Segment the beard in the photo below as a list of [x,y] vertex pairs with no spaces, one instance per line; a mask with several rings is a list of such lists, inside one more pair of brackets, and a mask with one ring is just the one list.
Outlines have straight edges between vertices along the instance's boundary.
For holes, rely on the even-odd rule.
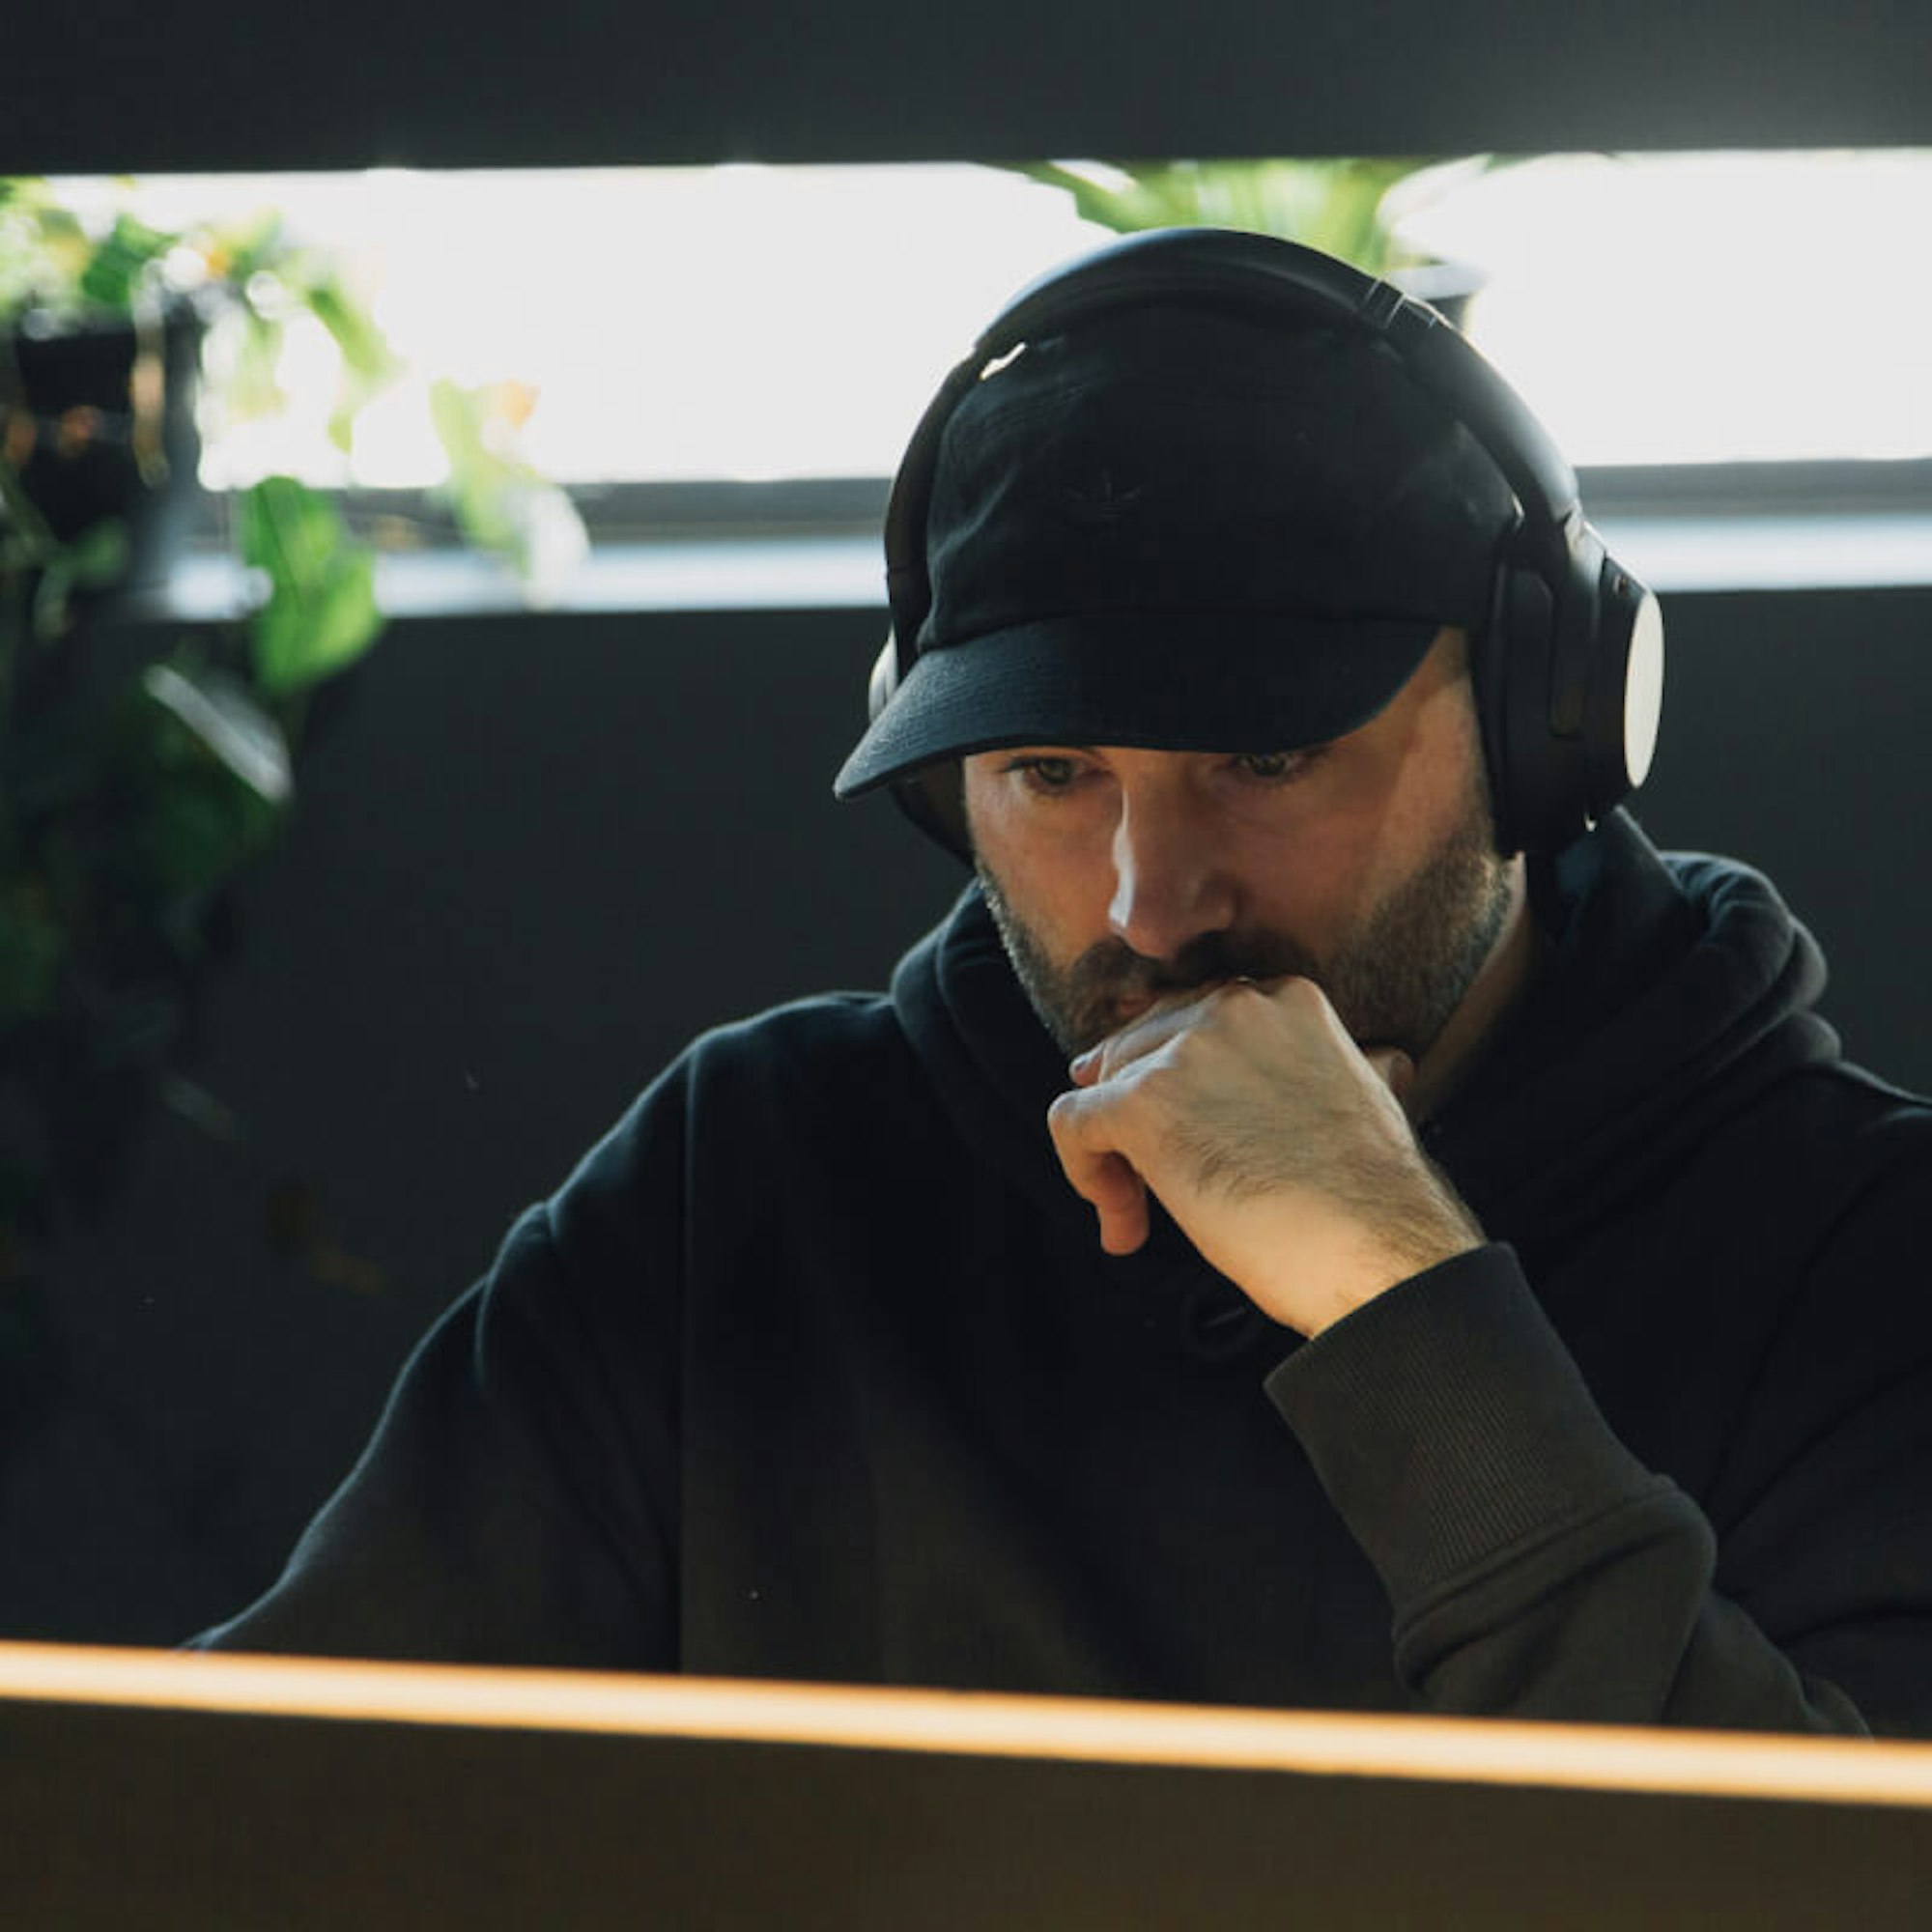
[[1125,1023],[1127,1005],[1238,979],[1306,978],[1319,985],[1358,1045],[1398,1047],[1419,1065],[1489,959],[1506,924],[1513,899],[1510,867],[1496,850],[1492,815],[1479,780],[1459,821],[1408,877],[1347,931],[1326,958],[1319,958],[1288,935],[1264,928],[1205,932],[1167,961],[1145,957],[1115,937],[1097,942],[1065,967],[1053,960],[1036,933],[1017,916],[995,877],[976,862],[981,888],[1014,973],[1040,1023],[1069,1059],[1098,1043]]

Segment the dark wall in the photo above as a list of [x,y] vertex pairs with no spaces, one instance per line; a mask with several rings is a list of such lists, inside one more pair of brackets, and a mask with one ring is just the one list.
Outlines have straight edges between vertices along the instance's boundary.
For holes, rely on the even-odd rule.
[[1824,943],[1833,971],[1825,1006],[1854,1057],[1918,1091],[1932,1092],[1932,1017],[1923,991],[1932,920],[1918,856],[1932,831],[1932,767],[1922,741],[1932,707],[1932,589],[1681,597],[1670,602],[1670,689],[1659,762],[1638,812],[1659,843],[1729,851],[1769,870],[1796,911]]
[[[269,1579],[298,1528],[362,1442],[402,1353],[437,1311],[482,1269],[514,1210],[546,1190],[694,1030],[805,990],[873,983],[952,896],[960,873],[880,803],[836,807],[828,781],[855,729],[876,612],[635,618],[524,617],[401,624],[335,695],[310,743],[295,827],[242,894],[234,950],[212,980],[191,1078],[234,1119],[226,1139],[166,1112],[153,1120],[104,1222],[65,1239],[4,1310],[17,1353],[0,1446],[0,1635],[167,1641],[233,1608]],[[1772,869],[1834,954],[1833,1012],[1858,1053],[1892,1075],[1932,1089],[1932,1029],[1918,992],[1929,924],[1912,856],[1932,814],[1921,722],[1932,710],[1932,592],[1680,597],[1672,606],[1673,679],[1663,748],[1642,815],[1661,841],[1729,849]]]
[[102,21],[52,5],[10,7],[0,68],[0,172],[215,169],[953,158],[1090,155],[1392,153],[1909,144],[1932,137],[1922,0],[1577,0],[1554,10],[1516,0],[1368,0],[1314,6],[1284,0],[1170,0],[1122,9],[1114,0],[987,0],[953,8],[863,0],[818,10],[769,0],[621,8],[603,0],[553,0],[541,9],[489,0],[330,0],[330,5],[239,10],[225,0],[174,0],[169,6],[115,6]]

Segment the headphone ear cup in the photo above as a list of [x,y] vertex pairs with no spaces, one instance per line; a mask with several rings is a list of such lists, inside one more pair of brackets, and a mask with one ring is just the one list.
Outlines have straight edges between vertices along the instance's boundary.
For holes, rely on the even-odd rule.
[[1645,781],[1652,764],[1661,719],[1663,673],[1663,630],[1659,600],[1612,560],[1604,560],[1597,599],[1597,630],[1586,715],[1588,814],[1593,822]]
[[1497,849],[1505,854],[1541,848],[1563,793],[1550,728],[1550,675],[1556,611],[1547,582],[1524,556],[1524,539],[1520,525],[1502,540],[1493,581],[1489,620],[1482,636],[1471,641],[1471,675],[1489,778]]
[[1507,694],[1509,687],[1506,597],[1508,572],[1499,566],[1492,583],[1488,619],[1481,631],[1469,639],[1469,669],[1497,850],[1507,856],[1520,848],[1514,842],[1508,769]]
[[955,759],[923,769],[894,782],[890,790],[900,810],[920,830],[970,867],[975,863],[965,813],[963,794],[963,766]]
[[1506,540],[1498,567],[1489,630],[1472,651],[1472,669],[1500,851],[1556,851],[1579,836],[1642,782],[1649,769],[1662,706],[1662,625],[1656,598],[1603,553],[1586,526],[1572,553],[1560,601],[1536,562],[1525,554],[1520,531]]

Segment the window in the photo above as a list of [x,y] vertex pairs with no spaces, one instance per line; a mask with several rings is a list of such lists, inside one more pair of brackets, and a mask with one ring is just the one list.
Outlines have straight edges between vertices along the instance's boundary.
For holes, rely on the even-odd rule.
[[[272,200],[297,229],[345,255],[373,288],[377,315],[412,367],[476,381],[510,377],[535,393],[525,447],[553,475],[578,482],[886,474],[935,379],[992,309],[1030,276],[1101,238],[1057,191],[995,167],[719,169],[150,179],[134,192],[157,225]],[[1479,272],[1468,327],[1579,466],[1932,456],[1932,359],[1924,355],[1922,319],[1932,307],[1932,152],[1550,156],[1482,170],[1450,168],[1395,191],[1414,203],[1403,237]],[[407,389],[365,414],[355,449],[355,480],[374,486],[426,483],[440,460]],[[317,393],[284,436],[218,441],[208,460],[214,483],[290,461],[318,476],[338,467],[322,432],[327,397]]]
[[[471,384],[509,379],[529,405],[520,448],[538,468],[571,485],[607,540],[653,531],[666,487],[818,478],[817,523],[856,535],[875,521],[877,491],[939,377],[996,307],[1025,280],[1105,238],[1061,192],[1006,168],[960,166],[809,167],[185,178],[66,185],[165,226],[274,203],[292,226],[348,262],[411,373],[361,415],[350,459],[326,435],[330,388],[302,375],[321,343],[293,331],[284,374],[300,404],[286,420],[212,436],[203,477],[217,489],[282,468],[320,482],[413,491],[435,482],[442,466],[422,393],[433,373]],[[1553,156],[1440,165],[1396,189],[1400,236],[1416,249],[1469,266],[1480,281],[1466,326],[1581,469],[1612,470],[1588,500],[1651,509],[1659,469],[1749,466],[1789,476],[1792,466],[1851,463],[1881,497],[1879,581],[1932,576],[1932,359],[1924,355],[1922,319],[1932,308],[1932,151]],[[1836,468],[1809,510],[1842,517],[1850,501]],[[823,596],[876,577],[868,554],[863,578],[836,572]],[[711,491],[728,523],[748,494]]]

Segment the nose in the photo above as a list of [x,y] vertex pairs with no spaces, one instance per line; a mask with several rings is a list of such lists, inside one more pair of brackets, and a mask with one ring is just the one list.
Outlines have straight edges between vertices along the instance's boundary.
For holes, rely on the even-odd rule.
[[1111,848],[1115,880],[1108,917],[1111,931],[1143,957],[1169,960],[1204,933],[1227,929],[1236,922],[1236,886],[1208,813],[1179,788],[1138,794],[1124,787]]

